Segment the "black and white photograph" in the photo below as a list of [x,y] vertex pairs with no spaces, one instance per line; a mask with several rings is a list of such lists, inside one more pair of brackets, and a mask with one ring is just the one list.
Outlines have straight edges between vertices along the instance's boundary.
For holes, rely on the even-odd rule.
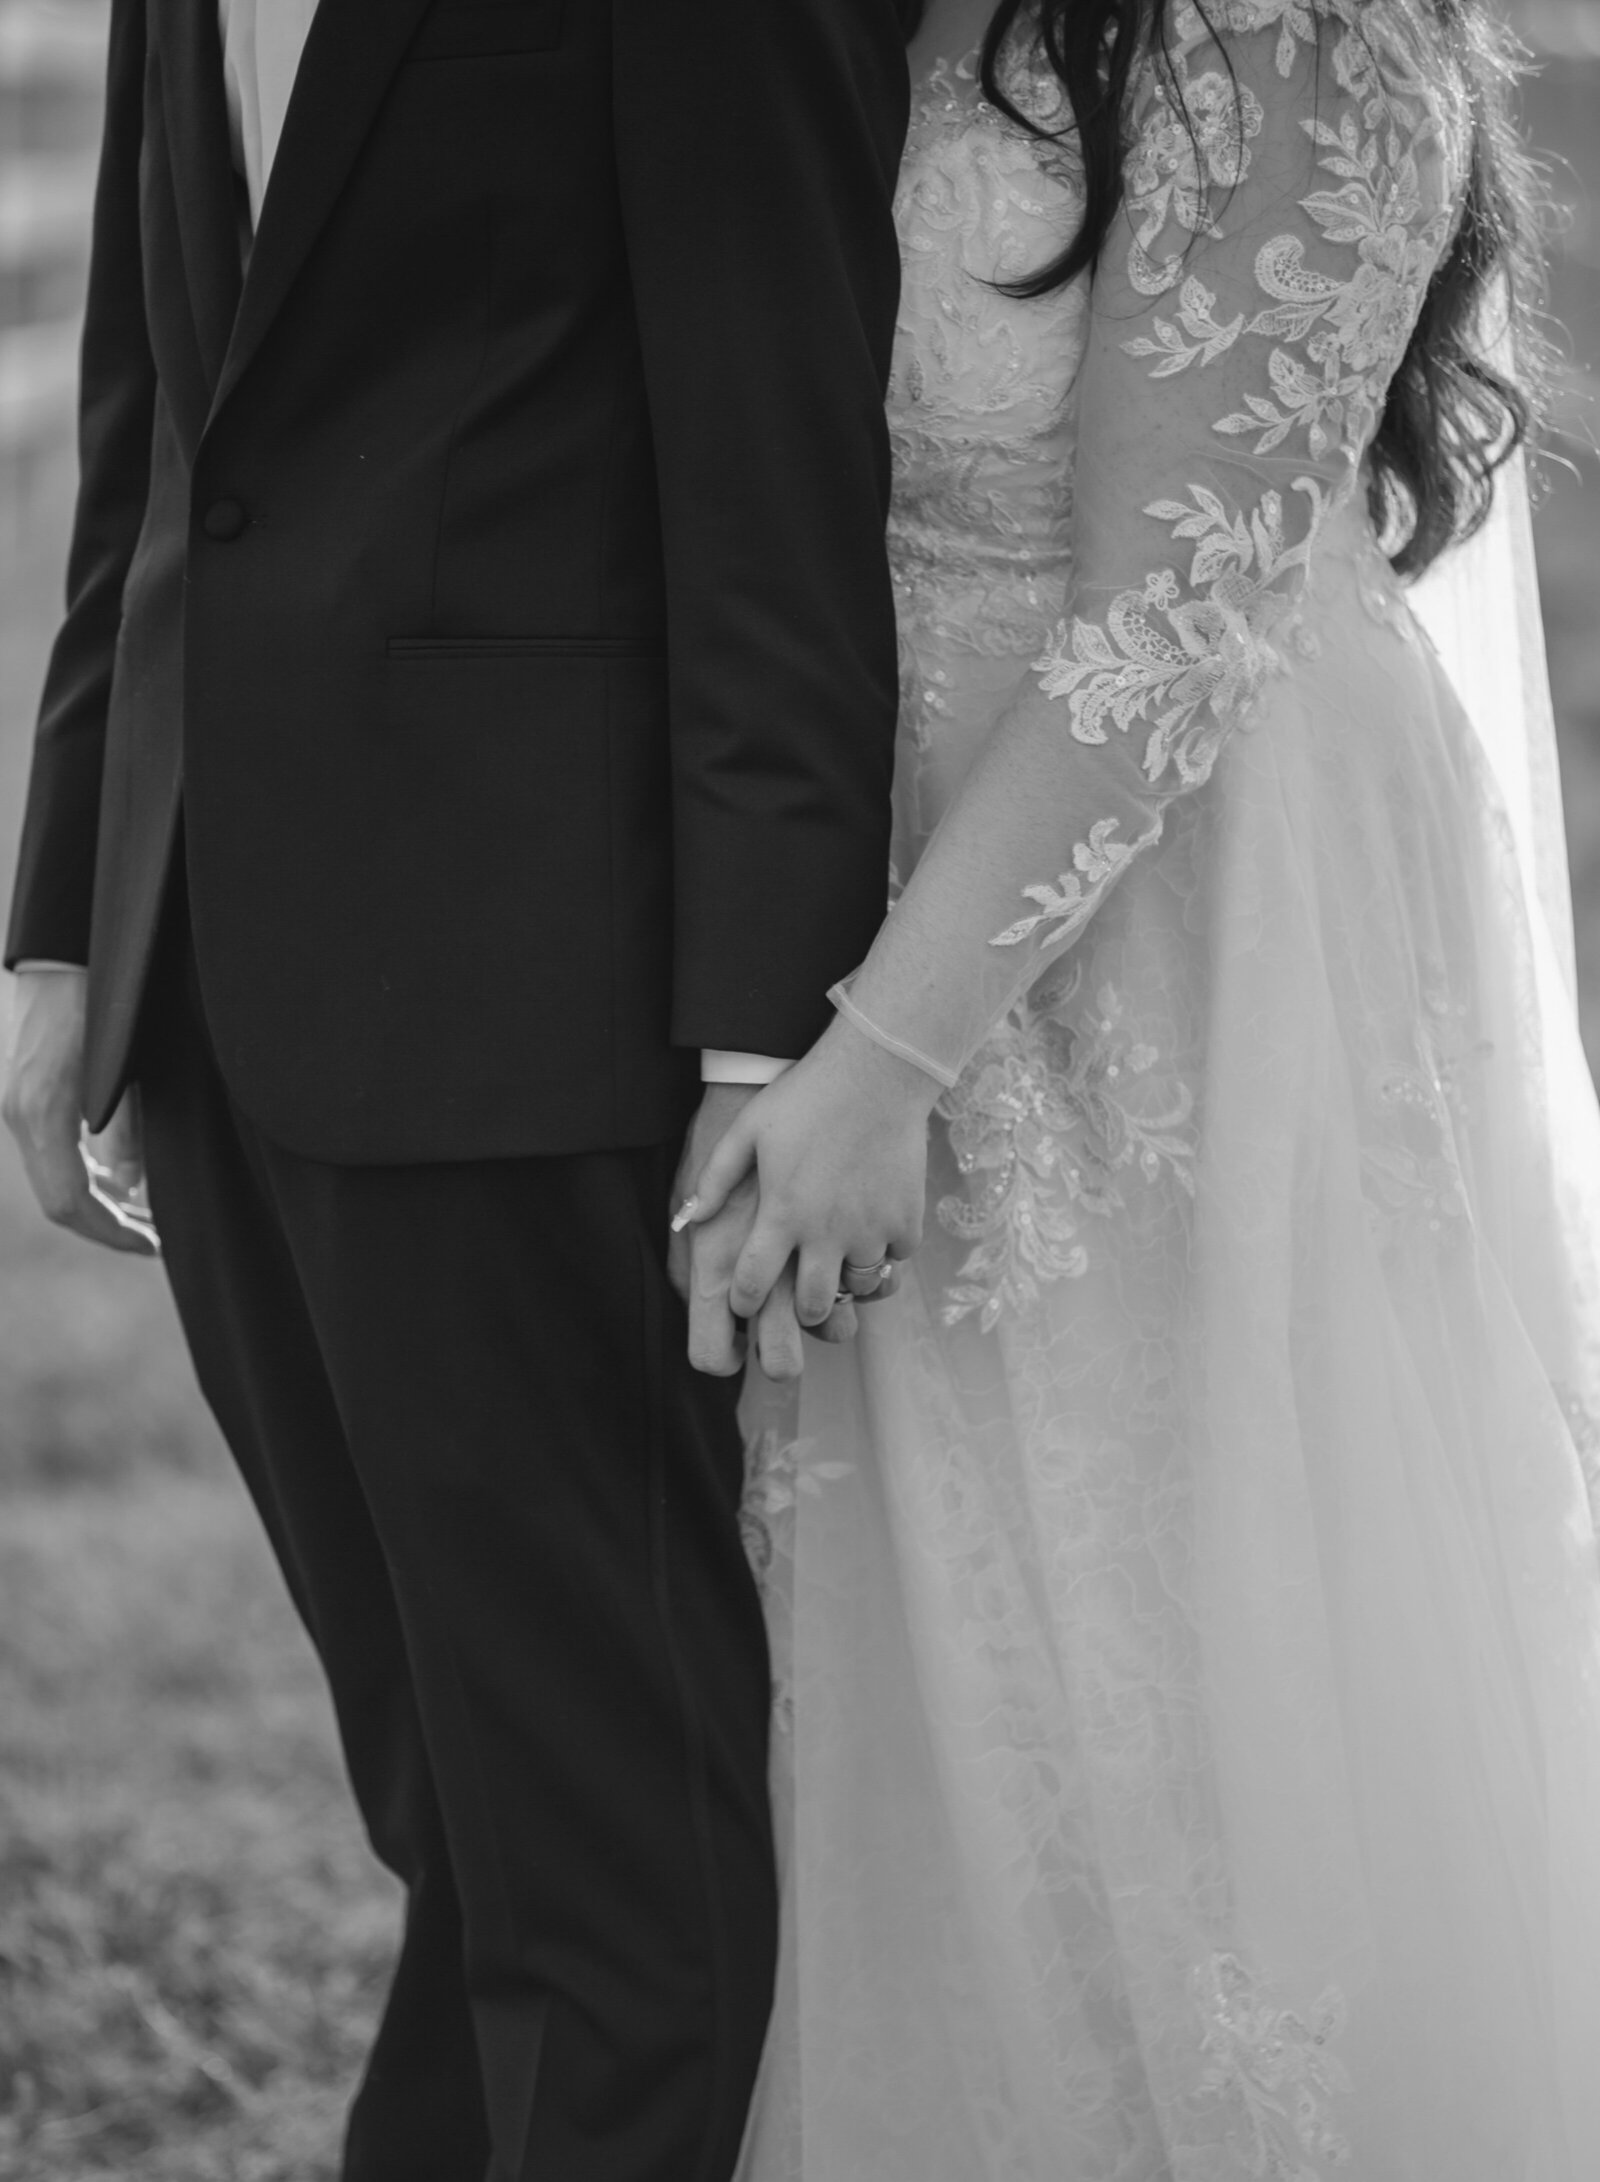
[[0,2182],[1598,2182],[1600,2102],[1600,0],[0,0],[0,2170]]

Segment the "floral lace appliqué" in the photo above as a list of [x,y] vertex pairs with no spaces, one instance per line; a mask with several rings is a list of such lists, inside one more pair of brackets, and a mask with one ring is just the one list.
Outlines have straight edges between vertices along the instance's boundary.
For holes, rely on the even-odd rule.
[[994,938],[994,946],[1017,945],[1043,925],[1057,924],[1065,936],[1090,917],[1103,891],[1146,842],[1128,843],[1117,839],[1121,822],[1111,818],[1094,823],[1086,840],[1075,845],[1072,868],[1053,883],[1044,882],[1027,886],[1023,894],[1038,905],[1035,913],[1019,920]]
[[[1018,312],[999,285],[1031,270],[1082,217],[1082,178],[1073,138],[1033,134],[982,96],[977,51],[935,64],[915,95],[897,203],[904,273],[888,409],[895,479],[888,531],[901,642],[901,746],[897,782],[900,809],[913,828],[924,758],[959,720],[976,659],[1007,659],[1024,675],[1062,610],[1072,526],[1072,421],[1066,400],[1088,300],[1076,286]],[[1062,87],[1026,48],[1007,53],[1006,90],[1017,110],[1048,131],[1058,126]]]
[[[1310,562],[1311,536],[1289,543],[1281,495],[1268,491],[1248,517],[1230,513],[1216,492],[1193,484],[1188,501],[1156,501],[1144,511],[1170,524],[1173,537],[1195,543],[1186,587],[1170,567],[1151,574],[1142,591],[1124,591],[1112,603],[1105,628],[1079,619],[1063,627],[1036,666],[1045,695],[1067,697],[1071,734],[1082,744],[1105,743],[1109,723],[1125,733],[1138,721],[1152,722],[1140,766],[1151,786],[1167,784],[1193,788],[1208,779],[1227,727],[1235,722],[1279,660],[1267,638],[1290,604],[1286,584]],[[1295,481],[1310,505],[1312,533],[1325,504],[1320,484],[1309,478]]]
[[[753,1432],[746,1445],[745,1483],[738,1522],[746,1555],[770,1611],[774,1599],[783,1597],[792,1578],[795,1516],[800,1498],[820,1495],[828,1484],[853,1474],[853,1463],[820,1457],[817,1440],[796,1437],[791,1429],[771,1425]],[[795,1707],[791,1644],[773,1632],[771,1722],[775,1735],[787,1739],[793,1735]]]
[[851,1474],[852,1464],[819,1459],[815,1440],[787,1437],[774,1428],[767,1428],[747,1447],[745,1485],[739,1513],[739,1528],[748,1559],[759,1583],[770,1572],[775,1553],[775,1527],[791,1517],[800,1496],[820,1494],[826,1483]]
[[[1306,569],[1324,502],[1321,486],[1310,478],[1295,481],[1312,509],[1308,535],[1293,545],[1287,540],[1281,496],[1267,492],[1248,518],[1230,514],[1217,494],[1192,485],[1189,501],[1156,501],[1144,511],[1171,524],[1173,536],[1195,544],[1186,588],[1170,567],[1150,575],[1143,590],[1122,592],[1112,603],[1105,627],[1080,619],[1061,625],[1035,668],[1046,696],[1067,698],[1070,735],[1084,745],[1105,744],[1111,732],[1147,726],[1140,763],[1145,782],[1167,795],[1204,784],[1229,732],[1241,724],[1264,681],[1283,664],[1271,638],[1292,612],[1292,580]],[[1161,835],[1160,813],[1134,844],[1118,840],[1119,821],[1099,819],[1073,851],[1074,870],[1055,883],[1033,881],[1021,890],[1039,909],[995,934],[991,945],[1013,946],[1048,924],[1064,939],[1086,922],[1119,870]]]
[[[1299,429],[1314,460],[1336,448],[1354,460],[1371,437],[1389,379],[1407,344],[1422,296],[1448,232],[1450,205],[1424,189],[1418,153],[1431,128],[1426,90],[1404,41],[1386,33],[1383,9],[1363,9],[1359,23],[1348,0],[1223,0],[1216,26],[1238,32],[1279,24],[1276,70],[1288,78],[1301,44],[1315,44],[1320,20],[1338,25],[1331,43],[1334,77],[1351,102],[1335,124],[1315,115],[1302,120],[1333,186],[1310,192],[1299,205],[1324,244],[1355,253],[1355,265],[1340,275],[1307,264],[1307,237],[1290,231],[1267,240],[1255,257],[1255,278],[1268,306],[1218,323],[1215,295],[1184,271],[1182,254],[1154,262],[1149,248],[1171,220],[1192,235],[1221,232],[1193,152],[1173,142],[1173,102],[1160,82],[1129,173],[1129,198],[1138,211],[1129,275],[1138,289],[1155,296],[1179,285],[1177,323],[1155,316],[1152,332],[1123,344],[1130,355],[1158,357],[1152,377],[1214,362],[1247,334],[1271,339],[1266,392],[1251,392],[1213,427],[1222,435],[1253,436],[1253,453],[1266,454]],[[1208,176],[1214,185],[1248,173],[1251,141],[1260,131],[1259,107],[1247,91],[1235,96],[1213,72],[1192,79],[1180,54],[1173,71],[1186,105],[1197,101],[1196,138],[1204,149],[1219,130],[1231,132],[1233,160],[1209,152]],[[1179,37],[1194,37],[1200,25],[1192,5],[1178,9]],[[1182,187],[1170,176],[1176,168],[1189,177]]]
[[1443,236],[1437,223],[1419,224],[1420,196],[1414,159],[1405,160],[1400,175],[1373,176],[1375,145],[1358,139],[1354,118],[1347,113],[1337,131],[1322,121],[1306,124],[1329,150],[1321,164],[1347,179],[1342,189],[1312,193],[1303,204],[1331,241],[1355,242],[1360,262],[1351,278],[1342,281],[1307,268],[1302,238],[1284,235],[1264,246],[1256,258],[1256,280],[1277,302],[1251,319],[1245,331],[1286,339],[1305,351],[1302,358],[1289,347],[1275,347],[1267,365],[1273,398],[1248,394],[1244,409],[1217,420],[1218,432],[1256,435],[1254,453],[1270,452],[1297,427],[1304,428],[1311,453],[1319,457],[1335,443],[1354,453],[1364,445],[1377,421],[1377,397],[1404,348]]
[[1225,2156],[1220,2160],[1210,2153],[1179,2154],[1175,2169],[1180,2182],[1221,2182],[1249,2176],[1252,2182],[1320,2182],[1325,2170],[1349,2164],[1351,2147],[1331,2122],[1331,2104],[1351,2088],[1345,2067],[1330,2049],[1346,2022],[1345,2002],[1338,1988],[1330,1988],[1304,2017],[1282,2006],[1233,1953],[1218,1953],[1196,1971],[1193,1990],[1205,2027],[1201,2044],[1207,2063],[1200,2088],[1228,2104],[1234,2115]]
[[[1191,77],[1185,69],[1178,76],[1182,109],[1158,76],[1150,87],[1153,105],[1133,148],[1126,174],[1127,195],[1136,228],[1130,269],[1135,288],[1148,295],[1164,293],[1181,276],[1181,253],[1158,261],[1151,256],[1151,246],[1172,224],[1189,234],[1221,235],[1214,209],[1221,195],[1234,189],[1250,171],[1252,142],[1261,134],[1265,118],[1257,96],[1219,70]],[[1180,10],[1178,33],[1186,31]]]
[[[1194,548],[1186,578],[1168,564],[1113,597],[1102,619],[1065,618],[1035,666],[1045,696],[1066,698],[1070,735],[1089,745],[1144,724],[1141,774],[1159,796],[1196,788],[1209,778],[1220,750],[1284,658],[1271,639],[1310,587],[1313,550],[1329,519],[1355,493],[1356,471],[1449,228],[1451,201],[1423,156],[1441,148],[1438,99],[1429,100],[1414,48],[1395,9],[1347,0],[1220,0],[1204,14],[1183,0],[1174,14],[1175,52],[1147,68],[1134,147],[1126,171],[1130,286],[1151,298],[1177,290],[1176,309],[1121,345],[1160,379],[1209,370],[1251,336],[1269,343],[1262,386],[1237,390],[1211,430],[1263,457],[1291,441],[1323,474],[1288,477],[1291,496],[1268,488],[1246,509],[1199,481],[1142,509]],[[1334,120],[1317,111],[1300,119],[1327,182],[1299,199],[1304,231],[1274,234],[1254,255],[1261,309],[1223,315],[1216,291],[1187,267],[1188,245],[1200,237],[1223,240],[1231,197],[1250,175],[1267,119],[1260,96],[1228,69],[1192,67],[1192,52],[1217,53],[1216,36],[1276,29],[1276,73],[1288,79],[1305,47],[1327,47],[1342,100]],[[1009,925],[993,944],[1012,945],[1050,922],[1061,939],[1085,922],[1099,898],[1069,874],[1056,890],[1037,882],[1022,890],[1042,912]],[[1074,855],[1094,858],[1103,818]],[[1327,255],[1327,266],[1310,262],[1308,244]],[[1185,244],[1163,254],[1168,235]]]
[[1038,1305],[1042,1286],[1084,1275],[1090,1262],[1083,1226],[1126,1209],[1126,1180],[1135,1173],[1150,1185],[1167,1176],[1187,1195],[1194,1192],[1193,1090],[1161,1063],[1160,1050],[1129,1032],[1120,995],[1108,986],[1097,995],[1097,1012],[1066,1021],[1076,981],[1044,1006],[1019,1008],[984,1048],[940,1105],[968,1195],[945,1197],[937,1206],[940,1224],[971,1247],[941,1312],[947,1326],[975,1314],[986,1332],[1008,1311],[1025,1317]]

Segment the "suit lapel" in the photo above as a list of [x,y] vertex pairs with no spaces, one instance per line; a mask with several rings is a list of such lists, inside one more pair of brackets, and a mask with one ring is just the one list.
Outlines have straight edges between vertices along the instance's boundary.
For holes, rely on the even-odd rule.
[[[213,404],[213,415],[238,383],[281,306],[340,193],[427,0],[320,0],[298,71]],[[214,8],[214,0],[190,0],[203,8]]]
[[216,0],[150,0],[159,55],[167,140],[183,264],[202,370],[210,393],[220,379],[239,300],[242,278]]

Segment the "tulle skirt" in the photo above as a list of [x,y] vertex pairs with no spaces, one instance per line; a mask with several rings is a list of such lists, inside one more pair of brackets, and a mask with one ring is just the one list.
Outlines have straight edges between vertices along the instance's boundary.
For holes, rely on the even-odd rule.
[[1587,1479],[1600,1441],[1600,1129],[1573,1018],[1478,742],[1431,651],[1403,614],[1364,613],[1351,569],[1203,791],[967,1073],[935,1124],[927,1243],[898,1297],[866,1311],[853,1350],[811,1350],[799,1405],[751,1385],[748,1539],[768,1596],[776,1671],[774,1776],[786,1883],[782,1984],[742,2168],[748,2182],[1592,2182],[1600,2172],[1600,1562]]

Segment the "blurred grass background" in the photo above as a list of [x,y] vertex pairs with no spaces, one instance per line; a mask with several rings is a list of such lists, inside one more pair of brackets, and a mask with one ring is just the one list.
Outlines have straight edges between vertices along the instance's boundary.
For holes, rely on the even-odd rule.
[[[381,1991],[394,1932],[394,1894],[367,1854],[349,1808],[318,1673],[190,1377],[159,1273],[59,1236],[35,1217],[10,1146],[0,1150],[0,2182],[323,2182],[334,2175],[339,2119]],[[6,898],[37,689],[57,614],[72,484],[71,399],[104,40],[104,0],[0,0],[0,902]],[[1568,331],[1558,437],[1538,518],[1541,575],[1561,737],[1588,1050],[1600,1063],[1600,476],[1589,364],[1600,361],[1600,0],[1524,0],[1517,21],[1541,61],[1524,97],[1529,134],[1550,155],[1564,218],[1555,240],[1552,309]]]

